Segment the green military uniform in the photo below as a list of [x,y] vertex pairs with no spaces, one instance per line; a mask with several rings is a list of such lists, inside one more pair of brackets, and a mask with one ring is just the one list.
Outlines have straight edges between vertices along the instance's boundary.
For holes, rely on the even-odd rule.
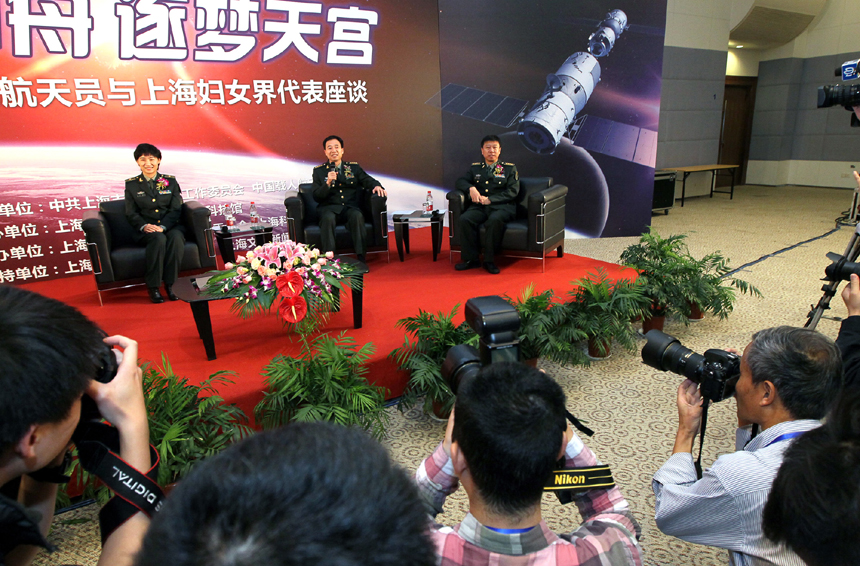
[[[473,163],[467,173],[456,181],[455,188],[465,194],[466,209],[459,217],[459,226],[461,237],[461,257],[463,262],[473,262],[479,260],[480,248],[480,228],[483,223],[485,230],[485,241],[483,262],[494,263],[494,253],[500,247],[506,223],[514,219],[516,212],[515,200],[519,192],[519,182],[518,173],[515,165],[498,161],[491,166],[483,162]],[[469,191],[473,185],[481,195],[489,198],[491,204],[483,205],[472,202]]]
[[[183,257],[185,241],[184,228],[179,222],[183,200],[179,184],[174,176],[158,173],[153,180],[148,181],[142,173],[125,181],[125,214],[134,231],[135,240],[146,245],[146,285],[151,288],[158,288],[163,280],[167,286],[176,282]],[[144,233],[143,227],[148,224],[152,224],[163,228],[163,232]]]
[[362,255],[366,252],[367,231],[361,205],[365,191],[372,191],[375,186],[382,186],[376,179],[369,175],[355,162],[342,162],[337,171],[337,179],[329,186],[326,182],[330,166],[327,162],[314,168],[312,177],[313,181],[313,198],[318,204],[319,221],[323,252],[335,251],[335,227],[339,224],[347,225],[357,254]]

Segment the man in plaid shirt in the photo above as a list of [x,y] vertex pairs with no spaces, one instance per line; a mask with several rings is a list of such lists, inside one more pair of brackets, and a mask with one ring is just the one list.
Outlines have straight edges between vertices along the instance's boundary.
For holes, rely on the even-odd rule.
[[497,363],[481,369],[476,376],[459,384],[455,413],[451,414],[445,439],[417,470],[416,480],[429,511],[434,516],[442,511],[446,496],[457,490],[459,479],[469,497],[470,512],[457,527],[434,526],[433,535],[441,565],[500,566],[531,564],[537,566],[570,565],[618,566],[643,564],[638,543],[640,529],[619,489],[593,489],[575,496],[574,500],[584,521],[578,528],[568,535],[557,535],[549,529],[541,517],[541,500],[543,488],[563,455],[566,468],[600,465],[594,453],[586,447],[565,421],[565,397],[561,387],[545,374],[521,364]]

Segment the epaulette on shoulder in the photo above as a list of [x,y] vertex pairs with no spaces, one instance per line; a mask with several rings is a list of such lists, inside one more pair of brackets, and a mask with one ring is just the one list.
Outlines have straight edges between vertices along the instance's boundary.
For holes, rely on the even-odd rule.
[[479,166],[483,164],[480,162],[476,162],[471,165],[473,166]]
[[516,166],[512,163],[506,162],[502,162],[502,165],[507,166]]
[[313,168],[316,169],[322,167],[326,167],[327,165],[327,163],[323,163],[325,164],[321,164]]
[[167,174],[163,174],[159,173],[159,176],[168,178],[175,179],[175,176]]
[[134,181],[139,179],[139,176],[132,176],[134,177],[125,180],[125,182],[127,182]]
[[356,162],[344,162],[345,164],[352,165],[358,165],[358,163]]

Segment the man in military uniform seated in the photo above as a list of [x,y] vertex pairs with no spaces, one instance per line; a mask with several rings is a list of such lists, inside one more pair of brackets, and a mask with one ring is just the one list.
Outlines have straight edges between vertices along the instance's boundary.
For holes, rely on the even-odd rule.
[[327,162],[314,168],[312,177],[313,181],[313,198],[319,205],[318,210],[323,252],[335,251],[335,227],[339,224],[347,224],[359,260],[364,262],[367,236],[364,217],[361,208],[362,190],[372,190],[374,194],[385,197],[387,193],[376,179],[367,174],[357,162],[343,162],[344,144],[340,137],[332,135],[325,138],[323,145]]
[[158,172],[162,156],[159,148],[147,143],[142,143],[135,148],[134,157],[142,173],[125,181],[125,214],[134,231],[134,240],[146,246],[146,269],[145,280],[151,301],[155,303],[163,303],[164,299],[159,290],[162,279],[169,299],[173,301],[178,299],[171,288],[178,276],[183,257],[185,241],[184,228],[179,221],[183,201],[179,184],[175,177]]
[[455,189],[466,194],[467,209],[460,215],[458,226],[461,236],[461,263],[455,264],[455,269],[459,271],[480,267],[480,226],[484,224],[486,234],[483,253],[483,266],[490,274],[498,274],[500,270],[494,262],[495,251],[500,247],[506,223],[514,219],[516,210],[515,200],[519,192],[519,183],[518,174],[515,164],[499,162],[501,149],[499,136],[486,135],[481,142],[481,150],[484,161],[472,164],[468,172],[456,181]]

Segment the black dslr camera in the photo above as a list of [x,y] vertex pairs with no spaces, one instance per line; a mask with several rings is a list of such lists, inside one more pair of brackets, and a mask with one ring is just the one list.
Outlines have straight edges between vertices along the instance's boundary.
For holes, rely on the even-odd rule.
[[448,352],[441,368],[442,375],[452,392],[456,395],[460,384],[465,380],[473,377],[481,367],[497,362],[510,361],[519,362],[519,345],[518,332],[520,324],[519,316],[515,308],[499,296],[487,296],[468,299],[465,308],[465,318],[467,323],[479,336],[479,349],[463,344],[451,347]]
[[[117,374],[119,362],[122,358],[121,352],[113,348],[105,343],[99,353],[97,362],[98,366],[97,372],[94,378],[97,382],[106,383],[111,381]],[[80,423],[77,428],[81,429],[87,423],[101,421],[101,415],[95,402],[91,397],[85,394],[82,398]],[[76,432],[80,434],[80,430]]]
[[[513,306],[499,296],[487,296],[470,299],[466,302],[465,313],[466,322],[479,335],[479,349],[463,344],[450,347],[440,372],[455,395],[462,384],[476,375],[480,368],[498,362],[518,362],[520,357],[518,333],[520,325],[519,314]],[[615,484],[609,467],[604,465],[587,468],[564,469],[565,459],[561,458],[558,463],[558,468],[548,480],[544,490],[554,492],[562,504],[573,502],[574,494],[596,488],[612,488]],[[594,432],[586,427],[567,410],[566,417],[573,426],[590,437]]]
[[698,384],[703,398],[714,402],[718,402],[733,396],[740,373],[740,357],[724,350],[714,349],[707,350],[704,355],[698,354],[683,346],[677,339],[658,330],[650,330],[646,335],[647,342],[641,352],[643,363],[661,371],[669,371],[683,376]]

